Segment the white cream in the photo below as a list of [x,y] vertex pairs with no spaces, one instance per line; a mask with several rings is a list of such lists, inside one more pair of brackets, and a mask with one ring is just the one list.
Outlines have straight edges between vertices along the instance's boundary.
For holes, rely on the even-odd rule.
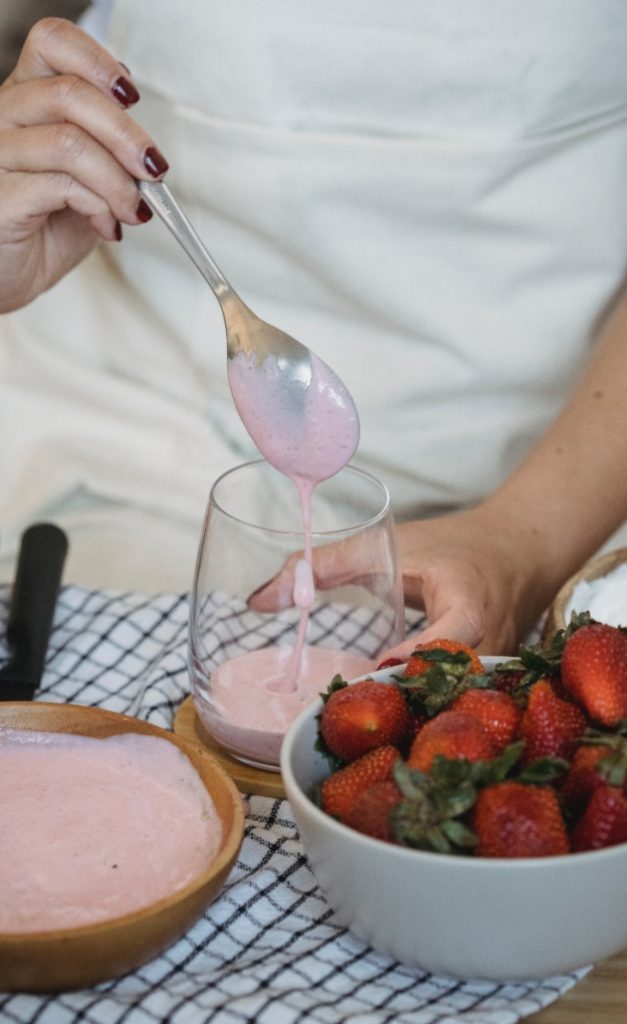
[[627,626],[627,564],[621,564],[609,573],[594,580],[577,582],[566,608],[565,619],[569,622],[573,611],[578,612],[589,611],[594,620],[615,626]]

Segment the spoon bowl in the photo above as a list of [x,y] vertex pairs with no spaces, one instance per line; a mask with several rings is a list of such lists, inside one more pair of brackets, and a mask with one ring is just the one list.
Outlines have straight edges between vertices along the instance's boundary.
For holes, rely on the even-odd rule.
[[[305,345],[253,313],[232,287],[206,248],[199,235],[165,183],[138,181],[138,189],[150,207],[161,219],[182,247],[211,288],[220,305],[226,329],[229,384],[239,413],[247,430],[264,456],[280,470],[294,473],[293,467],[279,465],[286,435],[297,439],[293,461],[301,476],[320,440],[317,429],[312,430],[310,412],[314,399],[316,419],[321,420],[329,417],[342,436],[340,462],[333,459],[318,480],[332,475],[348,461],[356,449],[359,437],[359,420],[354,402],[347,388],[334,372]],[[264,415],[269,409],[274,411],[270,416]]]

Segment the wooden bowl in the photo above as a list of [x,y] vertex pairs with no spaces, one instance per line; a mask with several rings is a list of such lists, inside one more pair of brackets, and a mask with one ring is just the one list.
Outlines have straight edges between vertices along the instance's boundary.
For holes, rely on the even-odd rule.
[[[560,629],[564,628],[568,625],[566,614],[575,587],[583,580],[590,581],[595,580],[607,575],[627,560],[627,546],[606,553],[590,560],[562,586],[548,610],[543,631],[544,638],[550,638]],[[583,612],[587,609],[577,609]]]
[[179,891],[138,911],[91,925],[56,931],[21,933],[0,933],[0,991],[49,992],[90,986],[128,972],[155,957],[187,931],[217,895],[237,856],[243,837],[244,815],[241,795],[218,763],[202,748],[141,720],[96,708],[38,702],[8,702],[0,705],[0,727],[67,733],[98,737],[131,732],[163,738],[177,746],[188,758],[197,771],[214,803],[223,827],[222,843],[217,856],[201,874]]

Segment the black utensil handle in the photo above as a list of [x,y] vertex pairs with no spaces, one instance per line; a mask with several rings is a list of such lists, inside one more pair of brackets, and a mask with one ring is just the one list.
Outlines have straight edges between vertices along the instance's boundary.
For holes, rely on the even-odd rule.
[[12,591],[7,631],[7,640],[16,657],[15,674],[32,684],[35,690],[39,685],[41,678],[68,545],[67,537],[59,527],[51,523],[37,523],[27,529],[22,535],[15,579]]

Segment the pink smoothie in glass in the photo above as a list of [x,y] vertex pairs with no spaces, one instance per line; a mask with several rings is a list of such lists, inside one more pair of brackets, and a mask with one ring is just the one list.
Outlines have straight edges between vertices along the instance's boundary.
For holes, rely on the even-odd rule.
[[221,847],[222,827],[215,806],[193,765],[175,745],[161,738],[129,733],[103,739],[58,733],[0,730],[0,932],[29,933],[87,925],[136,911],[182,888],[209,866]]
[[211,675],[211,705],[202,706],[201,717],[214,737],[230,751],[248,762],[265,767],[275,767],[278,763],[282,739],[291,723],[305,707],[326,690],[334,675],[339,673],[345,678],[353,678],[373,670],[372,661],[342,650],[304,645],[300,652],[299,670],[295,688],[287,691],[281,682],[290,675],[294,649],[275,646],[245,653],[220,665]]

